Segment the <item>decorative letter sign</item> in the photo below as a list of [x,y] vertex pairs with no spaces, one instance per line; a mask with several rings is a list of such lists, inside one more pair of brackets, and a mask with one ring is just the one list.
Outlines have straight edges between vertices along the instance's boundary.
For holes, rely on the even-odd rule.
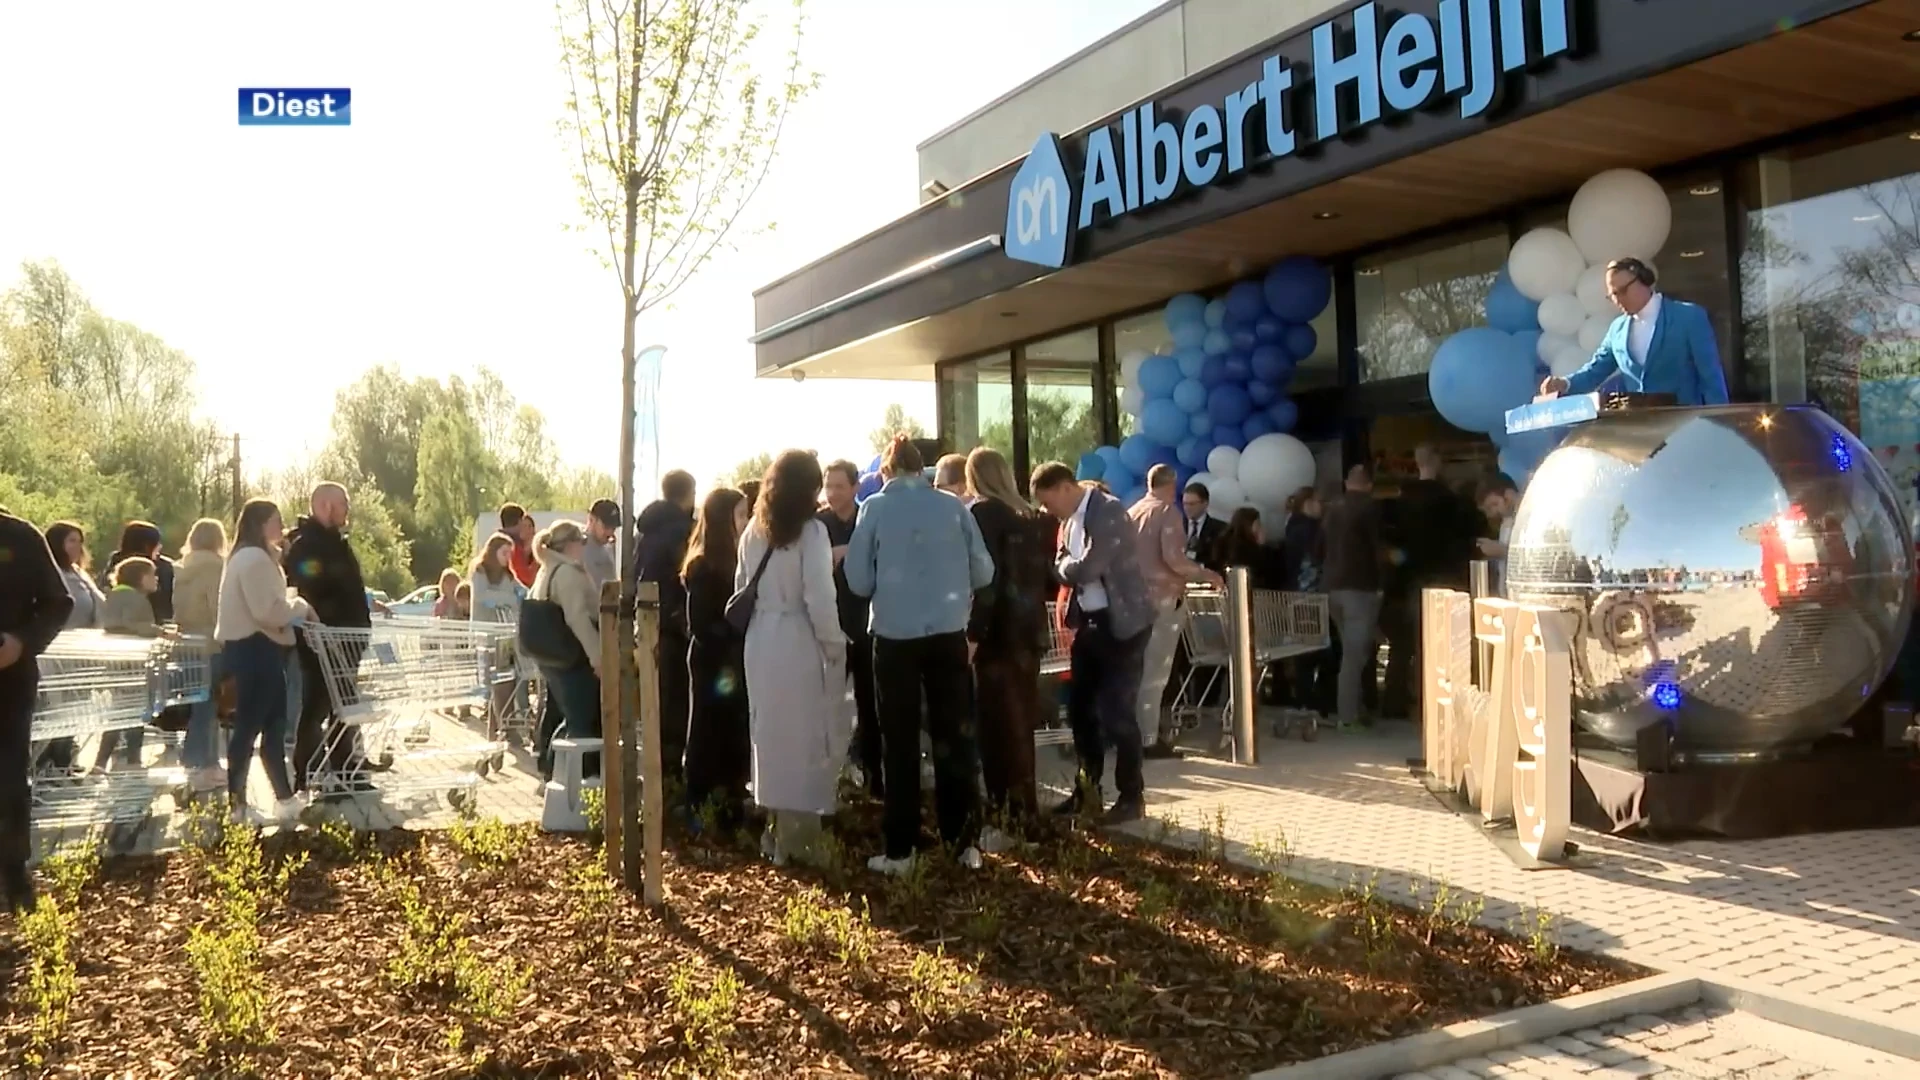
[[[1422,597],[1423,737],[1427,770],[1441,789],[1465,793],[1488,821],[1512,816],[1523,848],[1538,860],[1562,859],[1570,824],[1571,748],[1571,616],[1555,609],[1497,599],[1471,600],[1465,592],[1427,588]],[[1474,643],[1491,646],[1492,658],[1478,686],[1469,677]]]

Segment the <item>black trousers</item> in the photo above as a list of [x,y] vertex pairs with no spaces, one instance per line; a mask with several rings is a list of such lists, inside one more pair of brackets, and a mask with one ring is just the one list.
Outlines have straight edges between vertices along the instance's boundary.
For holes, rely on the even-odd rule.
[[885,772],[884,829],[886,855],[897,860],[911,855],[917,847],[920,827],[920,724],[924,694],[934,770],[936,813],[941,840],[955,852],[974,845],[979,827],[978,757],[973,724],[973,686],[964,631],[911,639],[873,638],[876,704],[883,735]]
[[337,774],[349,772],[364,765],[364,755],[359,748],[359,732],[349,729],[338,721],[323,669],[317,656],[309,647],[297,646],[302,678],[300,713],[296,730],[294,759],[291,763],[295,790],[304,790],[308,785],[309,773],[317,762],[324,771]]
[[1082,625],[1075,631],[1071,649],[1071,676],[1068,711],[1083,783],[1097,790],[1103,780],[1105,752],[1110,748],[1115,752],[1115,778],[1120,798],[1144,797],[1143,750],[1136,709],[1144,659],[1151,627],[1123,640],[1115,637],[1104,612],[1085,613]]
[[1044,712],[1039,675],[1041,654],[1027,649],[1001,649],[983,644],[973,658],[979,701],[979,746],[983,783],[991,808],[1010,817],[1010,824],[1023,824],[1038,814],[1034,734]]
[[1384,597],[1379,626],[1390,649],[1380,699],[1380,712],[1386,718],[1409,719],[1418,713],[1420,696],[1419,587],[1407,590],[1390,592]]
[[657,647],[656,656],[660,703],[661,754],[663,777],[676,783],[682,780],[688,728],[684,723],[670,722],[670,718],[681,719],[689,716],[690,704],[689,674],[686,661],[691,643],[684,634],[668,632],[663,629]]
[[864,772],[869,792],[877,798],[884,797],[884,738],[877,708],[873,648],[871,639],[864,635],[849,638],[848,668],[856,706],[856,722],[853,743],[856,760]]
[[37,698],[39,675],[36,657],[24,656],[12,667],[0,672],[0,869],[11,875],[23,872],[31,851],[31,826],[30,751],[32,718]]

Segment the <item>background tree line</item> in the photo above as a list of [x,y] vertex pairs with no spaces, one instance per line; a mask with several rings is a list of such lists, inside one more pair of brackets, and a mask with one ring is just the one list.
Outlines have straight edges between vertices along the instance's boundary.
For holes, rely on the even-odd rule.
[[[19,281],[0,300],[0,504],[40,524],[70,519],[84,527],[96,564],[110,553],[126,520],[155,521],[174,550],[197,517],[232,518],[231,438],[196,415],[195,367],[192,359],[145,330],[98,312],[56,262],[24,264]],[[499,375],[482,368],[473,380],[407,378],[393,365],[373,368],[335,397],[329,441],[318,455],[293,466],[244,479],[242,495],[274,498],[290,521],[302,512],[313,483],[326,478],[346,484],[354,500],[352,538],[370,585],[396,596],[471,557],[473,520],[510,500],[534,509],[578,510],[615,490],[610,474],[562,466],[541,412],[518,401]]]

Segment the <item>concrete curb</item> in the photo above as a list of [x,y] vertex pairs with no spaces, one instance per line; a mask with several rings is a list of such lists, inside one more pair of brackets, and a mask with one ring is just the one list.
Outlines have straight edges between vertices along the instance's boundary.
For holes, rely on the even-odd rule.
[[1520,1009],[1326,1057],[1255,1074],[1250,1080],[1380,1080],[1530,1042],[1644,1013],[1662,1013],[1697,1003],[1703,995],[1700,980],[1692,974],[1663,974]]
[[1724,975],[1684,971],[1656,975],[1609,988],[1458,1024],[1322,1058],[1256,1073],[1249,1080],[1382,1080],[1473,1057],[1640,1014],[1660,1014],[1702,1002],[1740,1012],[1764,1020],[1900,1058],[1920,1062],[1920,1032],[1885,1016]]

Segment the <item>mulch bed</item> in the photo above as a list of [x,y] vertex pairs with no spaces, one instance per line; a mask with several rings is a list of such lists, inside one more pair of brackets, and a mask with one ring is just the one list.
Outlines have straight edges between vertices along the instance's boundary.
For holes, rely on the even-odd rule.
[[[76,944],[80,976],[64,1038],[48,1051],[45,1075],[156,1078],[203,1075],[297,1077],[1232,1077],[1622,981],[1635,969],[1569,952],[1547,958],[1538,942],[1391,904],[1362,887],[1334,894],[1194,852],[1068,829],[967,872],[926,858],[927,874],[898,882],[865,871],[879,829],[872,806],[843,815],[844,855],[830,871],[772,868],[743,835],[718,844],[675,837],[667,858],[668,906],[656,915],[623,894],[596,891],[579,868],[599,864],[600,852],[582,840],[520,834],[521,847],[505,865],[490,865],[450,834],[393,833],[361,838],[359,852],[315,831],[266,838],[268,860],[305,849],[312,857],[260,925],[273,1040],[240,1052],[209,1055],[186,940],[209,915],[212,886],[190,856],[110,860],[84,895]],[[530,977],[502,1018],[484,1019],[453,989],[400,987],[391,962],[408,936],[392,885],[412,880],[427,904],[462,916],[471,953],[492,967],[504,959]],[[32,1019],[24,990],[28,954],[11,920],[0,916],[0,1072],[21,1067]],[[740,985],[729,1006],[724,991],[728,971]]]

